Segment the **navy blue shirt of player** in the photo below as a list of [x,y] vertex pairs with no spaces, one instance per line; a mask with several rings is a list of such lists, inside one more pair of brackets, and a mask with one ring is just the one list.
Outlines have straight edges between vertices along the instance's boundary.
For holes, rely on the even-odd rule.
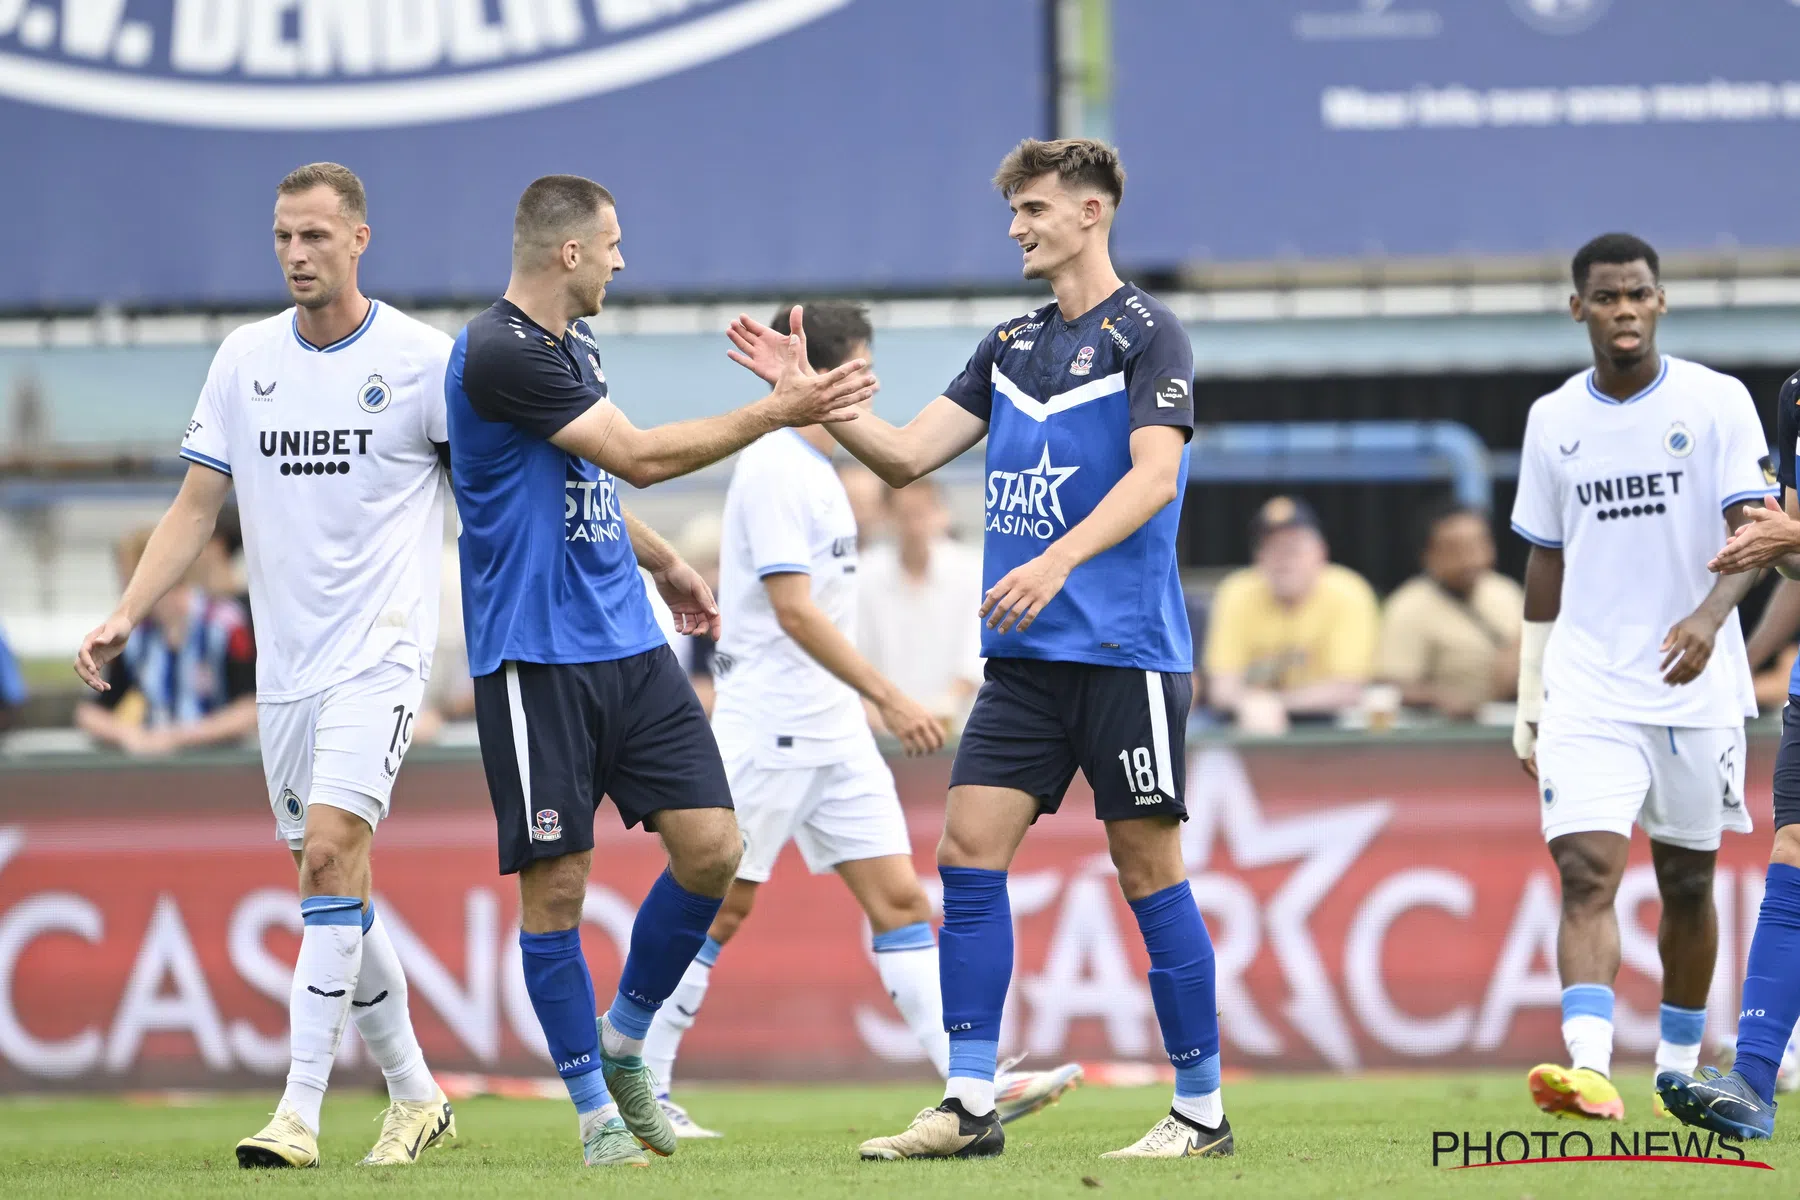
[[608,395],[596,344],[585,322],[574,321],[561,339],[554,337],[504,298],[473,319],[457,337],[446,372],[446,398],[453,486],[462,527],[459,551],[470,675],[483,677],[509,661],[555,664],[613,661],[639,654],[665,642],[642,585],[613,476],[591,463],[559,448],[547,440]]
[[[1086,517],[1131,468],[1130,435],[1141,426],[1166,425],[1193,431],[1193,354],[1187,334],[1165,305],[1128,283],[1079,318],[1067,322],[1055,303],[1006,322],[988,334],[944,394],[988,424],[984,534],[984,590],[1032,558]],[[1176,499],[1121,542],[1077,567],[1027,631],[982,629],[982,656],[1025,658],[1185,673],[1193,667],[1192,641],[1177,566],[1176,537],[1188,473],[1188,452],[1184,448]]]
[[[1782,489],[1782,504],[1786,504],[1786,494],[1796,490],[1796,457],[1800,455],[1800,371],[1785,381],[1779,392],[1776,408],[1776,429],[1775,438],[1777,457],[1773,464],[1765,460],[1765,478],[1773,465],[1775,478],[1770,480]],[[1797,661],[1790,676],[1789,695],[1800,695],[1800,661]]]

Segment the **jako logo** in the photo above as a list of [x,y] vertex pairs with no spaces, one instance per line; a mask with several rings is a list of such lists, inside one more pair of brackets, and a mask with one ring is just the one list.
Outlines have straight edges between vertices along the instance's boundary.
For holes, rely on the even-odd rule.
[[481,0],[197,0],[61,4],[0,0],[0,94],[16,100],[103,116],[185,126],[274,130],[389,127],[482,117],[564,103],[671,75],[754,46],[847,5],[851,0],[516,0],[496,7]]

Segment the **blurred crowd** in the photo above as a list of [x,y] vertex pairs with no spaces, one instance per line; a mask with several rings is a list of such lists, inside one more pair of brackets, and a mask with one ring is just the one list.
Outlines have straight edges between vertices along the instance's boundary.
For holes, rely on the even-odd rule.
[[[1232,727],[1249,735],[1276,736],[1308,724],[1371,729],[1428,723],[1511,724],[1523,603],[1522,586],[1495,569],[1495,545],[1485,512],[1448,503],[1424,513],[1415,532],[1419,571],[1382,601],[1361,574],[1332,560],[1316,512],[1300,497],[1276,496],[1261,506],[1251,524],[1252,561],[1215,581],[1191,580],[1188,592],[1195,649],[1193,729]],[[107,673],[108,690],[77,703],[72,721],[90,740],[139,757],[245,742],[255,736],[255,635],[241,565],[242,531],[229,508],[193,570],[155,608]],[[856,463],[839,467],[859,528],[861,595],[856,641],[871,663],[958,732],[984,674],[975,611],[983,591],[979,530],[957,530],[939,485],[928,478],[896,492]],[[472,739],[473,689],[468,677],[455,546],[445,545],[442,633],[416,737],[429,743],[445,735]],[[1785,701],[1800,632],[1800,584],[1776,587],[1748,641],[1760,706],[1771,712]],[[692,517],[672,538],[677,550],[717,588],[720,528],[716,513]],[[713,646],[709,638],[678,635],[647,580],[647,590],[703,703],[711,707]],[[0,731],[13,722],[26,696],[22,672],[0,639]],[[115,548],[120,587],[128,579],[151,534],[147,527],[127,534]]]

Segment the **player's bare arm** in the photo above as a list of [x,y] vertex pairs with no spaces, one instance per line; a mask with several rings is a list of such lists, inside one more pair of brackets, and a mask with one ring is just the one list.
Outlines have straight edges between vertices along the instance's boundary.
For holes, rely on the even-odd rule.
[[[1682,686],[1697,678],[1710,660],[1718,630],[1760,578],[1760,567],[1748,566],[1736,573],[1720,574],[1707,596],[1695,611],[1670,629],[1662,644],[1664,681],[1672,686]],[[1733,536],[1752,523],[1755,513],[1770,511],[1747,505],[1733,505],[1724,516]],[[1770,514],[1776,521],[1787,521],[1786,517],[1777,512]]]
[[229,475],[197,464],[190,466],[176,499],[158,523],[115,611],[104,623],[84,636],[74,664],[77,674],[97,693],[110,690],[102,675],[105,665],[122,652],[133,628],[143,619],[155,603],[186,574],[211,536],[221,507],[232,486]]
[[696,471],[731,455],[761,437],[780,428],[854,421],[858,415],[853,407],[872,397],[876,382],[862,360],[853,360],[821,375],[795,368],[790,346],[786,362],[773,381],[773,391],[764,399],[718,416],[638,430],[610,401],[599,401],[549,439],[559,448],[583,458],[636,487],[645,487]]
[[1790,489],[1785,496],[1785,508],[1773,498],[1767,498],[1763,507],[1742,506],[1743,520],[1734,526],[1733,533],[1722,550],[1708,565],[1710,570],[1720,574],[1733,574],[1771,566],[1786,578],[1792,580],[1800,579],[1800,501]]
[[1186,429],[1176,426],[1151,425],[1135,429],[1130,436],[1131,467],[1085,518],[1035,558],[1007,573],[988,591],[979,610],[987,625],[1002,634],[1015,627],[1021,631],[1029,628],[1038,614],[1059,593],[1072,570],[1133,534],[1162,509],[1177,499],[1182,455],[1187,439]]
[[716,602],[711,590],[699,573],[683,560],[669,543],[628,509],[623,509],[624,519],[635,557],[640,567],[649,572],[661,596],[673,615],[678,633],[721,637],[722,624]]
[[1560,613],[1564,568],[1564,555],[1562,549],[1533,545],[1529,553],[1525,574],[1524,626],[1521,644],[1517,718],[1514,731],[1514,747],[1525,771],[1535,780],[1537,776],[1535,747],[1542,695],[1542,662],[1551,627]]
[[[988,424],[945,396],[938,396],[904,427],[897,427],[867,411],[861,412],[854,422],[826,426],[838,442],[891,487],[900,488],[933,471],[970,449],[986,435]],[[771,384],[778,378],[789,339],[746,315],[740,315],[726,331],[735,348],[727,353],[730,358]],[[802,309],[796,305],[791,320],[800,364],[806,361]]]
[[831,674],[854,689],[876,707],[885,727],[897,738],[908,755],[930,754],[943,747],[944,729],[937,719],[922,705],[899,689],[868,661],[812,598],[812,576],[795,571],[766,575],[762,581],[781,630]]

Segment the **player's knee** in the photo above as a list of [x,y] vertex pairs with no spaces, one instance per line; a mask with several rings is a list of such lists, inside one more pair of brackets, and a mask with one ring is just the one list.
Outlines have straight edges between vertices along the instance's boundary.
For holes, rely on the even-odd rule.
[[574,928],[580,923],[586,894],[588,855],[584,853],[534,861],[520,871],[521,926],[527,933],[548,933]]
[[725,896],[735,876],[742,850],[741,838],[720,835],[670,848],[670,868],[677,882],[690,891],[709,896]]
[[1605,871],[1584,860],[1567,860],[1558,863],[1561,880],[1561,894],[1562,908],[1569,912],[1581,912],[1609,908],[1613,903],[1617,883],[1610,879]]
[[1674,912],[1686,915],[1697,915],[1706,911],[1713,902],[1713,867],[1709,862],[1664,872],[1658,880],[1660,896],[1665,912]]
[[344,839],[309,835],[298,857],[300,878],[303,891],[310,895],[345,895],[360,894],[362,873],[360,858],[356,847]]
[[1004,860],[996,867],[995,860],[999,857],[976,831],[946,824],[940,839],[937,852],[938,866],[1004,869]]
[[908,887],[896,887],[871,897],[868,915],[873,929],[877,932],[887,932],[911,925],[930,922],[932,915],[931,903],[915,879]]

